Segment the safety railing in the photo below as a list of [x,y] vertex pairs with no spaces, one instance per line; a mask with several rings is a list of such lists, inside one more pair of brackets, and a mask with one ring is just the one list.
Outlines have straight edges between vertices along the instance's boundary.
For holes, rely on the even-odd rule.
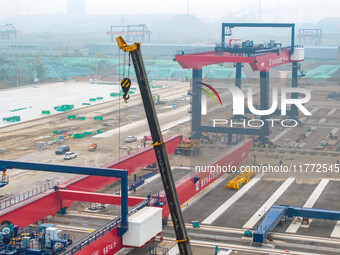
[[9,207],[29,199],[42,193],[54,188],[54,187],[59,185],[59,183],[51,182],[50,182],[23,193],[21,193],[15,196],[13,196],[7,199],[0,202],[0,211],[5,209]]
[[[80,239],[67,248],[65,252],[60,254],[67,255],[71,255],[75,254],[97,240],[98,239],[116,228],[119,227],[119,223],[121,222],[121,218],[119,217],[107,223],[101,227],[97,229],[88,235]],[[138,205],[133,208],[129,211],[128,216],[130,216],[135,213],[149,204],[149,200],[145,200]]]
[[178,50],[176,51],[176,55],[180,55],[195,54],[205,52],[213,51],[215,50],[215,46],[210,46],[212,47],[203,47],[192,49],[188,49]]
[[149,246],[148,253],[148,255],[168,255],[169,253],[169,248],[158,246]]
[[223,44],[217,44],[215,50],[216,48],[216,52],[228,52],[232,54],[235,54],[239,56],[253,57],[270,54],[273,53],[279,53],[282,51],[287,51],[291,49],[291,47],[289,46],[282,47],[262,48],[255,48],[251,47],[247,48],[229,47],[222,43]]

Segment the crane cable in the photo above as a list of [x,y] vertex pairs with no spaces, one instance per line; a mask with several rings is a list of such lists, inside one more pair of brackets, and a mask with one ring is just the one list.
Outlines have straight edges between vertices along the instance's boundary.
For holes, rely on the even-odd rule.
[[[128,68],[127,73],[128,71],[128,75],[129,76],[125,77],[125,57],[124,58],[124,68],[123,79],[121,81],[121,85],[124,95],[123,93],[123,98],[126,104],[130,97],[130,94],[129,96],[128,92],[131,86],[130,73],[131,60],[130,51],[129,53]],[[126,56],[126,52],[125,54],[124,56]]]

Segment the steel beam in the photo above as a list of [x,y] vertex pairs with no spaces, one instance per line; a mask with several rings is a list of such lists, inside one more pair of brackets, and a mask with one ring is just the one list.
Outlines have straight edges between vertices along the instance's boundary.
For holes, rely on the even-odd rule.
[[236,63],[235,65],[236,69],[235,84],[236,87],[241,88],[242,78],[242,70],[243,64],[241,63]]
[[200,139],[201,135],[201,129],[200,131],[201,123],[201,117],[202,97],[202,90],[200,89],[202,86],[201,81],[202,83],[202,69],[197,70],[193,68],[193,76],[191,85],[192,89],[192,110],[191,108],[192,113],[192,117],[191,130],[192,128],[191,137],[194,139]]
[[190,54],[181,54],[175,56],[175,60],[180,64],[182,68],[189,69],[202,69],[202,67],[215,64],[224,63],[249,63],[253,71],[269,71],[269,69],[274,67],[279,66],[286,64],[291,63],[290,58],[290,53],[289,49],[282,48],[280,53],[274,52],[269,52],[256,56],[244,56],[244,54],[232,54],[228,52],[220,52],[212,51],[200,53]]
[[[65,190],[58,190],[57,192],[60,199],[63,200],[81,201],[84,202],[100,203],[104,204],[121,205],[121,196],[119,195],[106,194],[102,193],[88,192],[81,191]],[[129,196],[128,199],[128,206],[135,206],[142,202],[146,200],[146,198]]]
[[111,177],[123,178],[128,175],[126,170],[116,169],[97,168],[91,167],[68,166],[66,165],[47,164],[41,163],[32,163],[28,162],[12,161],[0,160],[0,171],[5,171],[2,169],[14,169],[29,170],[33,170],[49,172],[65,173],[72,174],[77,174],[94,175],[98,176]]
[[[141,149],[137,151],[116,160],[108,163],[101,166],[102,168],[119,169],[124,169],[128,170],[129,176],[137,170],[144,167],[156,162],[156,156],[152,146],[149,147]],[[118,178],[114,178],[97,176],[86,176],[82,175],[65,182],[58,186],[63,187],[67,187],[68,190],[96,191],[109,185],[119,180]],[[168,154],[173,154],[178,144],[182,139],[182,135],[177,135],[165,140],[165,144]]]
[[93,175],[105,177],[115,177],[121,179],[121,218],[122,216],[121,226],[118,230],[118,235],[123,235],[128,229],[128,222],[127,218],[128,212],[128,171],[125,170],[115,169],[95,168],[87,167],[70,166],[50,164],[34,163],[14,161],[8,161],[0,160],[0,171],[4,171],[14,168],[24,170],[33,170],[49,172],[66,173]]
[[[293,64],[292,62],[292,88],[297,88],[298,86],[298,63],[294,62]],[[294,104],[292,105],[291,106],[291,117],[297,117],[298,115],[298,109],[296,105]],[[298,98],[298,94],[295,92],[290,94],[292,99],[296,99]]]
[[225,35],[226,37],[225,28],[227,27],[231,28],[240,27],[265,27],[270,28],[268,27],[279,28],[291,28],[291,47],[290,54],[292,54],[294,53],[294,49],[295,29],[295,24],[293,23],[222,23],[222,44],[226,43],[225,42]]
[[[260,109],[263,110],[267,110],[269,107],[269,72],[260,72]],[[261,135],[262,137],[267,136],[269,136],[270,132],[269,126],[269,122],[268,122],[264,120],[268,118],[269,117],[264,115],[260,117],[262,118],[261,119],[264,123],[264,124],[261,128],[262,133]]]
[[333,220],[340,220],[340,211],[323,209],[314,208],[298,207],[287,206],[286,215],[289,217],[300,217],[316,219]]
[[259,226],[255,232],[253,236],[253,241],[257,243],[263,243],[264,241],[274,229],[280,221],[284,216],[291,217],[298,217],[318,219],[331,220],[340,220],[340,211],[323,209],[312,208],[300,207],[296,207],[285,205],[274,205],[269,211],[264,219]]
[[274,205],[269,211],[266,215],[264,219],[253,234],[253,241],[257,243],[263,243],[264,241],[270,234],[281,220],[284,216],[286,212],[286,207],[282,206],[278,206]]
[[[54,190],[50,190],[18,203],[0,211],[0,223],[5,220],[8,220],[20,226],[26,227],[33,223],[38,221],[50,215],[55,216],[57,212],[61,210],[60,203],[60,199],[58,199],[57,194]],[[101,166],[101,168],[120,168],[127,169],[130,175],[136,171],[136,170],[156,162],[156,157],[152,146],[150,146],[111,162]],[[113,183],[119,180],[120,178],[83,175],[80,175],[75,178],[58,185],[59,190],[80,190],[88,192],[91,191],[96,191]],[[175,151],[177,145],[182,139],[182,135],[177,135],[166,140],[165,145],[168,153],[171,154]],[[75,201],[68,200],[65,200],[62,205],[68,207]]]

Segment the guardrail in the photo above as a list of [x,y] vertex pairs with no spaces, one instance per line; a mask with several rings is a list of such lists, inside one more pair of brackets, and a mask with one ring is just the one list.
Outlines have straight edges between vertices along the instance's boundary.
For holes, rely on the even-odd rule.
[[145,179],[144,180],[151,177],[155,175],[155,172],[150,172],[148,173],[147,173],[143,175],[139,176],[139,180]]
[[141,179],[135,182],[130,185],[129,184],[128,190],[131,191],[135,191],[136,189],[137,188],[144,184],[145,180],[143,179]]
[[20,194],[9,198],[5,200],[0,202],[0,211],[26,200],[42,193],[54,188],[54,187],[59,185],[59,183],[51,182],[50,182],[41,186],[23,193],[20,193]]
[[148,255],[168,255],[169,253],[169,248],[158,246],[150,246],[148,250]]
[[178,50],[176,51],[176,55],[180,55],[193,54],[205,52],[213,51],[215,50],[215,46],[210,46],[212,47],[204,47],[192,49],[188,49]]
[[[118,227],[120,222],[121,222],[121,218],[119,217],[107,223],[101,227],[97,229],[88,235],[80,239],[67,248],[67,250],[61,255],[71,255],[75,254],[101,237]],[[149,200],[145,200],[138,205],[133,208],[129,211],[128,216],[130,216],[135,213],[149,204]]]

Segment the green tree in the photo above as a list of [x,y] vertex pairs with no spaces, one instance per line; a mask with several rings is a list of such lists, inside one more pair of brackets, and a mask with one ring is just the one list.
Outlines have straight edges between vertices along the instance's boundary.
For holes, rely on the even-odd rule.
[[37,76],[37,78],[42,79],[45,77],[46,73],[46,65],[44,61],[40,55],[36,55],[35,60],[33,62],[33,69],[35,72]]
[[75,50],[73,54],[72,53],[73,57],[78,57],[76,58],[80,57],[84,57],[83,53],[81,51],[77,50]]
[[98,52],[94,55],[94,58],[108,58],[108,55],[107,57],[106,53],[100,51]]

